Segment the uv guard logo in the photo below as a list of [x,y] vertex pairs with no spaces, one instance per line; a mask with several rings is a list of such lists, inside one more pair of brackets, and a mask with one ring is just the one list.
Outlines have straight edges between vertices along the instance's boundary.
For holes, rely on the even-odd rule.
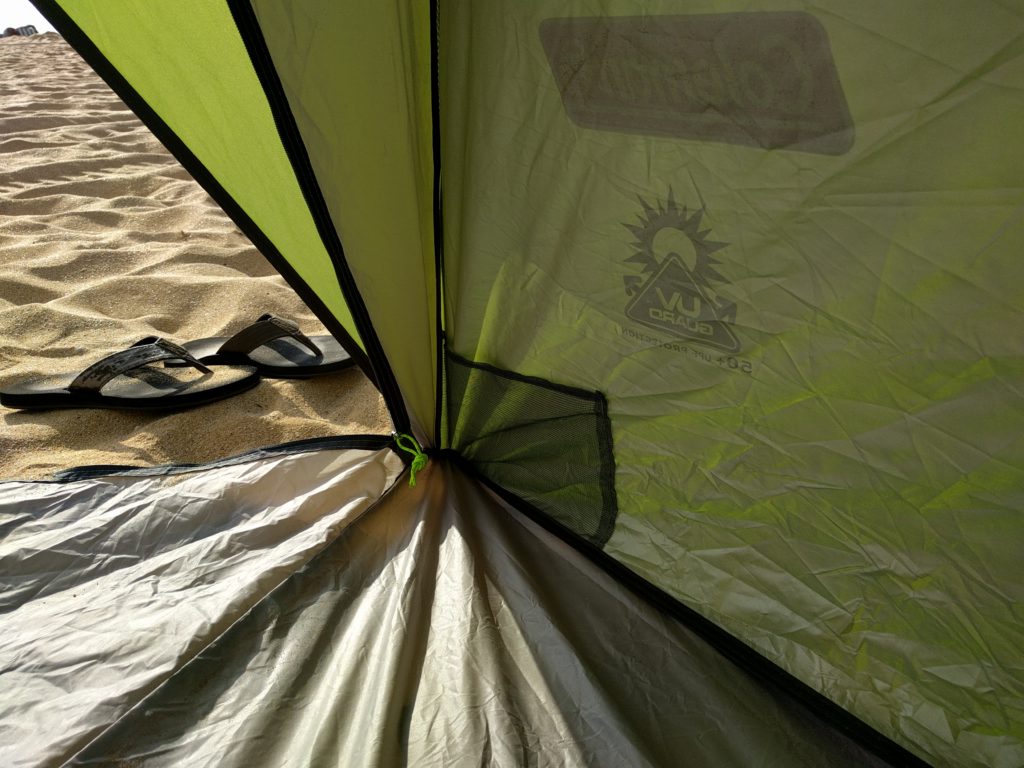
[[569,119],[584,128],[838,155],[847,152],[853,145],[853,127],[825,30],[814,17],[801,11],[679,16],[549,19],[541,23],[540,36]]
[[726,280],[715,268],[719,262],[711,255],[729,244],[709,240],[710,230],[701,228],[704,210],[688,212],[686,207],[679,209],[670,190],[666,204],[654,208],[641,197],[642,213],[637,224],[623,224],[633,235],[635,252],[626,262],[640,266],[642,274],[624,276],[625,290],[630,299],[625,310],[627,316],[637,322],[682,338],[733,353],[739,352],[739,342],[729,325],[736,321],[736,304],[718,294],[715,285]]

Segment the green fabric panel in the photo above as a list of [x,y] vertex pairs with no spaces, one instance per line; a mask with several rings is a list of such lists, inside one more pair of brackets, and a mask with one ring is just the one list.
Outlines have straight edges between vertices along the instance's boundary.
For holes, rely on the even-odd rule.
[[433,435],[434,424],[436,360],[433,228],[429,10],[428,5],[304,0],[286,3],[256,1],[253,5],[344,249],[350,267],[421,439]]
[[[710,20],[680,20],[676,2],[441,3],[441,63],[447,332],[454,351],[467,358],[607,395],[613,424],[620,518],[606,550],[898,742],[939,765],[1024,765],[1024,666],[1021,662],[1024,590],[1019,574],[1024,502],[1024,148],[1024,44],[1021,2],[784,3],[799,16],[728,19],[734,30],[673,51],[671,31]],[[687,15],[781,10],[777,2],[686,2]],[[556,20],[613,16],[632,30],[616,48],[603,33]],[[824,134],[792,117],[811,93]],[[777,146],[791,128],[805,144],[799,151]],[[785,82],[782,66],[819,74]],[[635,49],[667,50],[640,62]],[[701,93],[716,109],[695,109]]]
[[227,190],[356,340],[360,339],[341,294],[335,271],[320,239],[278,135],[266,99],[225,2],[194,0],[154,3],[141,0],[78,0],[61,5],[110,61]]

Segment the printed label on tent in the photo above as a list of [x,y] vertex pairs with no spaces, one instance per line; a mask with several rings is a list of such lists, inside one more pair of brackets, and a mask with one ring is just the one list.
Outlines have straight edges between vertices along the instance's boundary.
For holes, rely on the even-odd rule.
[[734,353],[739,351],[739,342],[729,325],[736,320],[736,305],[718,294],[713,284],[726,281],[715,268],[719,262],[711,255],[726,247],[727,243],[708,240],[709,230],[700,228],[704,213],[702,209],[691,213],[677,205],[670,190],[667,203],[655,208],[641,198],[642,211],[638,224],[623,224],[636,238],[632,244],[636,251],[626,262],[640,265],[642,274],[624,276],[625,291],[631,298],[626,307],[626,315],[637,322],[670,333],[675,336]]
[[540,25],[540,37],[569,118],[580,126],[594,129],[732,143],[771,149],[782,148],[833,155],[846,153],[853,145],[853,126],[824,27],[811,15],[800,11],[727,14],[606,18],[547,19]]

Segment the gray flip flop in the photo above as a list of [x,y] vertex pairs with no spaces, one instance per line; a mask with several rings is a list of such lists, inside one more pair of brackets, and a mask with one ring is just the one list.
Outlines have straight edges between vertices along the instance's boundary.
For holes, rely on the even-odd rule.
[[184,343],[183,347],[196,358],[207,363],[253,365],[264,378],[303,378],[341,371],[354,365],[354,361],[333,336],[327,335],[305,336],[294,321],[268,314],[259,317],[257,321],[230,337],[215,337],[199,339]]
[[[261,379],[253,366],[227,366],[207,367],[179,345],[157,337],[146,337],[127,349],[108,356],[91,365],[79,374],[54,375],[17,383],[0,391],[0,406],[19,409],[93,408],[149,410],[192,407],[222,399],[254,387]],[[152,367],[152,362],[181,361],[182,368],[171,374],[164,368]]]

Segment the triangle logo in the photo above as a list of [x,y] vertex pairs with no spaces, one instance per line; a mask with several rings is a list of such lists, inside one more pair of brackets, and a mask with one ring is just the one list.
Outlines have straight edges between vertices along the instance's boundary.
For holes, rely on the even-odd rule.
[[626,315],[637,322],[691,341],[704,344],[732,353],[739,352],[739,341],[727,323],[735,311],[733,305],[722,305],[710,295],[710,290],[700,285],[689,268],[674,254],[668,254],[659,267],[639,289],[626,308]]

